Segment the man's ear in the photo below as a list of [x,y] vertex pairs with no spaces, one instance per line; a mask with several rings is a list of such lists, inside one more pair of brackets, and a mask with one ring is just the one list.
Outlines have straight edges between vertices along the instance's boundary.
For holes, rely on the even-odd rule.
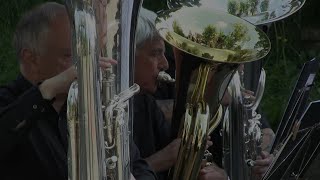
[[20,55],[20,59],[22,63],[32,65],[36,65],[37,63],[36,52],[35,54],[32,50],[25,48],[23,49],[22,50]]

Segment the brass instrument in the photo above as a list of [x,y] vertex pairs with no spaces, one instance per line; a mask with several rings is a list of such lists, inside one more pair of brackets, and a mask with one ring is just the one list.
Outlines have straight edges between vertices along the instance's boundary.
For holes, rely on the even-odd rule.
[[156,26],[162,36],[168,43],[174,47],[174,55],[176,62],[176,88],[177,92],[174,107],[172,123],[173,137],[178,136],[182,138],[178,155],[178,159],[174,168],[170,170],[170,179],[175,179],[192,180],[197,178],[201,161],[204,155],[207,136],[210,128],[212,130],[219,124],[221,117],[217,115],[221,108],[220,103],[228,84],[239,64],[256,60],[265,56],[270,51],[270,42],[263,32],[251,24],[237,17],[208,8],[200,7],[182,7],[182,8],[170,10],[165,12],[159,16]]
[[[80,179],[87,180],[126,180],[130,179],[130,156],[129,152],[130,134],[130,127],[131,108],[128,101],[133,95],[139,91],[139,86],[135,84],[130,87],[132,83],[134,50],[135,27],[137,16],[140,6],[140,0],[109,1],[103,0],[96,1],[92,0],[67,0],[66,3],[70,18],[73,37],[73,55],[78,73],[78,77],[77,81],[73,82],[70,88],[68,98],[68,109],[67,113],[69,136],[69,149],[68,156],[69,180],[76,180]],[[98,59],[100,50],[105,57],[112,57],[118,61],[117,69],[98,70]],[[107,41],[103,38],[98,36],[97,31],[101,36],[105,31],[107,27]],[[107,25],[104,20],[108,18]]]
[[253,175],[252,168],[255,164],[255,161],[261,153],[262,135],[260,118],[261,120],[261,115],[256,112],[258,106],[262,98],[265,82],[265,73],[263,69],[262,70],[256,94],[255,93],[256,98],[252,100],[251,95],[245,93],[246,89],[244,88],[243,77],[244,76],[243,71],[239,70],[235,73],[232,80],[229,85],[229,91],[232,101],[227,110],[226,113],[223,124],[223,144],[224,166],[228,174],[231,179],[245,180],[250,179],[256,179]]
[[[250,81],[247,88],[252,89],[256,92],[257,99],[254,103],[247,97],[241,95],[236,97],[237,93],[233,92],[233,98],[240,98],[243,100],[234,100],[229,110],[235,112],[229,112],[223,122],[224,156],[223,163],[231,178],[232,179],[245,179],[252,178],[250,170],[254,163],[254,161],[261,151],[260,145],[261,145],[260,115],[255,112],[261,100],[264,88],[264,80],[265,76],[261,61],[256,61],[254,62],[246,63],[246,74],[242,75],[238,85],[233,85],[233,91],[235,91],[235,86],[239,86],[241,91],[245,89],[244,82]],[[167,4],[170,9],[174,8],[187,6],[194,7],[207,7],[234,15],[246,20],[256,25],[262,25],[283,19],[299,10],[304,4],[306,0],[278,0],[276,1],[260,0],[187,0],[168,0]],[[255,88],[258,78],[252,77],[256,75],[259,79],[259,74],[261,74],[257,90]],[[233,103],[241,103],[237,105]]]
[[212,8],[221,11],[240,17],[256,25],[266,24],[272,22],[278,21],[287,17],[299,10],[304,4],[307,0],[167,0],[168,8],[174,8],[184,6],[199,6]]
[[[245,110],[244,115],[245,120],[244,124],[245,132],[244,136],[246,153],[245,152],[246,163],[249,167],[253,167],[254,166],[254,162],[257,158],[257,157],[261,155],[262,149],[262,137],[263,135],[261,129],[261,116],[257,111],[259,105],[263,96],[265,86],[265,82],[266,76],[264,69],[262,69],[261,72],[259,80],[257,89],[254,95],[254,99],[250,98],[253,96],[246,94],[245,95],[242,89],[243,103],[243,105]],[[242,83],[241,88],[245,87],[243,82],[244,81],[240,79]],[[240,76],[241,77],[243,78],[244,74],[240,72]],[[248,175],[249,176],[252,180],[252,175]],[[251,171],[250,174],[252,174]]]

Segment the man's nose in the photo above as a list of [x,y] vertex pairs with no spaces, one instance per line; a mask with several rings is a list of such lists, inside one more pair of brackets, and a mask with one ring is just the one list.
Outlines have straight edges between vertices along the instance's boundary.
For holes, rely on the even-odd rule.
[[169,67],[169,65],[166,57],[165,56],[164,54],[159,63],[159,68],[162,70],[167,70]]

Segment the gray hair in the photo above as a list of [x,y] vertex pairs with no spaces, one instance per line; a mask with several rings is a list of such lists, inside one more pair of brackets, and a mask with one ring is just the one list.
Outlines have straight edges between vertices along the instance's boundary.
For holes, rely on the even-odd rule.
[[141,8],[138,18],[138,21],[136,31],[136,40],[135,38],[136,44],[136,48],[138,49],[142,47],[144,43],[148,40],[153,40],[157,38],[159,38],[160,40],[161,37],[155,26],[155,23],[157,16],[155,13],[144,8]]
[[66,12],[65,6],[54,2],[48,2],[34,8],[30,11],[23,15],[21,19],[17,25],[13,40],[13,45],[15,48],[19,60],[20,58],[22,49],[27,48],[38,54],[43,53],[43,49],[40,47],[43,47],[43,43],[45,42],[47,33],[48,33],[50,24],[55,17],[65,12]]

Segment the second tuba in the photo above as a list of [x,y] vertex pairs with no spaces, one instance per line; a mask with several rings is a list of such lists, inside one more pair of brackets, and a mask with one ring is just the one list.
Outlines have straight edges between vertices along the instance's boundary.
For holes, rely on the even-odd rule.
[[173,137],[182,137],[177,161],[174,167],[170,171],[170,179],[192,180],[197,178],[205,151],[207,136],[216,128],[223,116],[221,101],[224,95],[226,89],[235,71],[240,64],[257,60],[265,56],[270,51],[270,42],[266,35],[260,30],[253,25],[237,17],[205,7],[183,7],[163,12],[159,17],[156,25],[163,38],[172,46],[176,63],[176,96],[173,113],[172,126],[172,133]]

